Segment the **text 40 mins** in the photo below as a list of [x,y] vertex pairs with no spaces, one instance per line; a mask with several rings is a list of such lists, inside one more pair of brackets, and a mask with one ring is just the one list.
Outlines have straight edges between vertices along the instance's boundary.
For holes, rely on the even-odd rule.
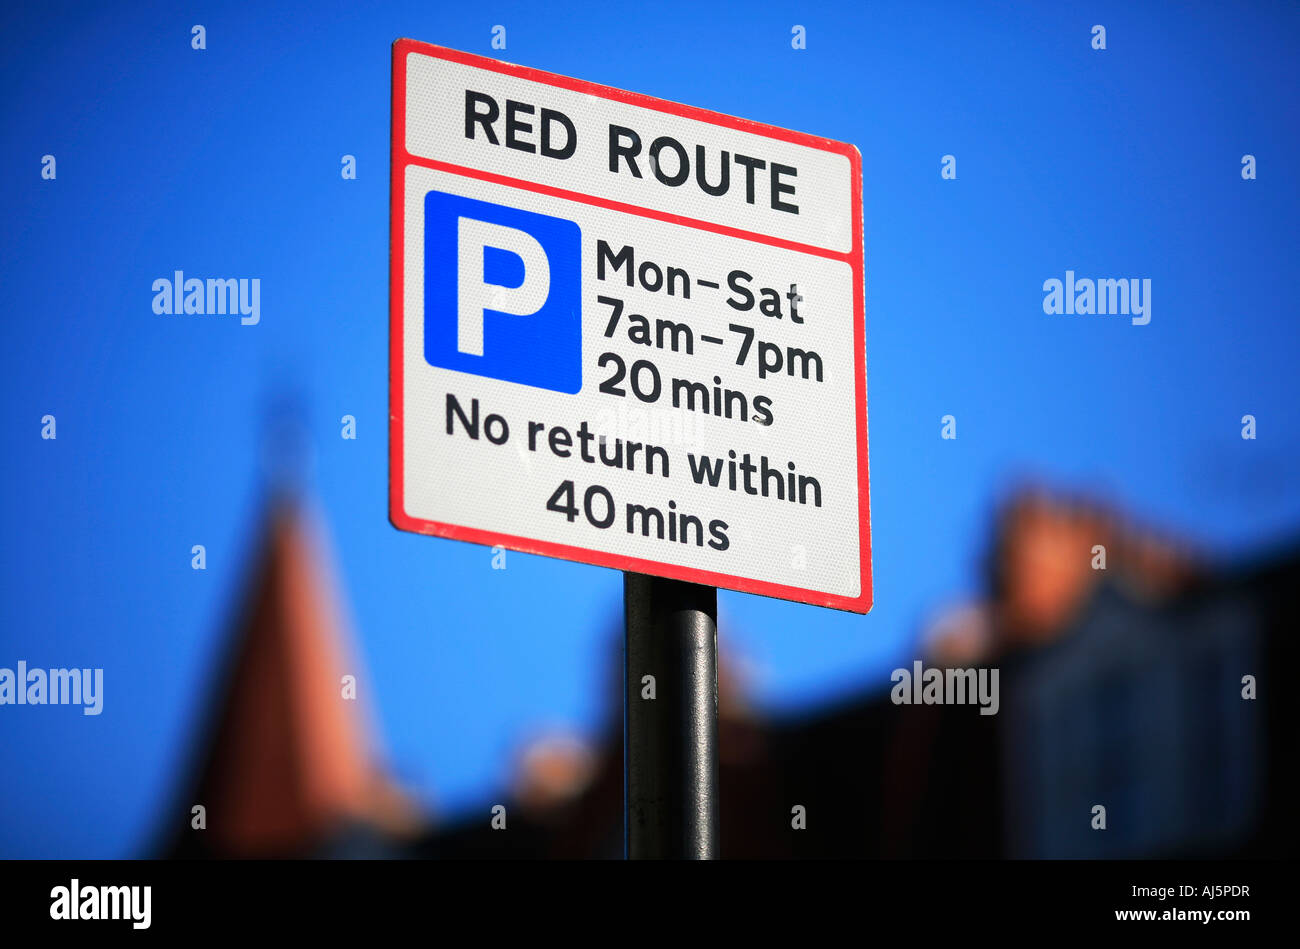
[[[700,518],[678,511],[675,501],[669,500],[666,511],[656,507],[631,503],[624,504],[622,523],[627,533],[685,544],[705,545],[705,526]],[[619,510],[609,489],[599,484],[590,485],[582,495],[580,508],[577,499],[577,490],[572,480],[564,480],[547,500],[546,509],[563,515],[570,524],[580,516],[597,529],[610,529],[618,520]],[[708,546],[720,552],[729,549],[728,524],[720,519],[711,519],[708,524]]]

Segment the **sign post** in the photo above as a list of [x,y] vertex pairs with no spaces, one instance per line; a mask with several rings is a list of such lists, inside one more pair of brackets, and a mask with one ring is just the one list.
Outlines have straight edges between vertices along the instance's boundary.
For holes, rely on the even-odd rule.
[[625,620],[625,854],[632,859],[676,858],[709,859],[718,857],[717,691],[716,588],[627,572],[624,576]]
[[710,856],[716,853],[716,587],[864,613],[871,609],[871,590],[860,154],[851,145],[406,39],[393,43],[390,298],[390,520],[399,529],[603,566],[625,572],[627,642],[628,855]]

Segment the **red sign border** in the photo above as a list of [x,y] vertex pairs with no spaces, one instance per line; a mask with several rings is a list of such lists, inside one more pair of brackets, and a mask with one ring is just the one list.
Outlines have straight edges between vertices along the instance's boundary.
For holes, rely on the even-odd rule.
[[[864,262],[861,156],[856,146],[560,75],[404,38],[392,44],[392,130],[390,164],[390,386],[389,519],[400,530],[487,545],[615,569],[653,575],[864,614],[871,610],[872,598],[863,270]],[[834,594],[490,531],[410,517],[405,511],[403,487],[403,295],[405,168],[411,164],[735,237],[843,261],[852,267],[854,283],[855,396],[857,409],[857,451],[859,478],[860,594],[855,597]],[[843,155],[851,164],[853,226],[852,247],[843,253],[464,167],[411,155],[405,147],[406,60],[412,52],[469,66]]]

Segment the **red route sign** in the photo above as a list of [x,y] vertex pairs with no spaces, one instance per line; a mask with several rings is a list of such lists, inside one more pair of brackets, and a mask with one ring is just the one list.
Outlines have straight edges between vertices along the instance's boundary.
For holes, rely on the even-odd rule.
[[398,529],[864,613],[872,603],[863,285],[861,159],[855,146],[403,38],[393,45],[390,297],[390,519]]

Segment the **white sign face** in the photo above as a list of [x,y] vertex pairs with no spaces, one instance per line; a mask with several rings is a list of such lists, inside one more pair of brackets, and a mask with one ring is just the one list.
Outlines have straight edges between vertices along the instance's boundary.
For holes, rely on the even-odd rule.
[[860,155],[849,145],[438,47],[401,39],[393,46],[390,517],[397,528],[859,612],[871,607]]

